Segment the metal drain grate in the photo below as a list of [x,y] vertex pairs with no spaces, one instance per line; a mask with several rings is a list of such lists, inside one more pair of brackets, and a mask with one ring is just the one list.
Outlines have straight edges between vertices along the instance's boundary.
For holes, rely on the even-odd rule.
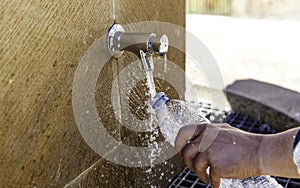
[[[238,113],[229,113],[231,114],[227,115],[223,122],[229,124],[233,126],[249,132],[256,133],[267,134],[271,134],[276,133],[276,131],[271,129],[269,125],[265,124],[262,124],[257,121],[250,118],[246,116],[244,116]],[[211,186],[205,184],[199,180],[197,176],[186,167],[179,173],[179,174],[171,183],[168,188],[210,188]],[[279,184],[280,183],[284,188],[299,188],[300,186],[300,179],[293,179],[289,178],[275,177],[275,178]],[[220,120],[221,115],[219,114],[215,120]],[[209,113],[207,117],[209,118],[211,114],[215,115],[216,116],[214,113]],[[213,121],[216,122],[218,121]]]

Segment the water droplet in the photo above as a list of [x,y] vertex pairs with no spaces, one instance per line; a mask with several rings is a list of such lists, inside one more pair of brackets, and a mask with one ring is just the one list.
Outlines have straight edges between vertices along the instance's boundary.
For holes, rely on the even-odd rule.
[[146,169],[146,173],[148,173],[152,172],[152,168],[150,167],[147,171]]

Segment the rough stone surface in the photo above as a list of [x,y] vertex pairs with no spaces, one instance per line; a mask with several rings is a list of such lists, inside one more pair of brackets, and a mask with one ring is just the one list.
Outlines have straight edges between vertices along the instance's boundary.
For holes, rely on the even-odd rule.
[[[162,186],[166,185],[172,174],[167,172],[162,180],[157,180],[158,175],[149,181],[145,178],[144,170],[128,168],[111,163],[102,158],[87,145],[81,136],[75,123],[72,106],[72,85],[75,72],[81,58],[92,43],[105,34],[115,21],[124,25],[140,21],[161,21],[176,24],[185,28],[185,1],[141,1],[127,0],[83,1],[79,0],[69,1],[53,1],[31,0],[27,1],[7,0],[0,0],[0,25],[1,29],[0,46],[0,167],[0,177],[1,187],[61,187],[67,185],[74,187],[126,187],[138,185],[145,186],[147,182],[161,181]],[[108,87],[96,93],[97,106],[103,107],[102,111],[107,121],[108,131],[117,130],[114,135],[118,141],[126,140],[127,134],[122,134],[121,125],[114,119],[110,119],[112,112],[109,108],[111,80],[127,65],[123,60],[134,61],[136,57],[126,53],[122,59],[109,61],[103,76]],[[184,53],[171,48],[169,52],[169,59],[184,69]],[[175,175],[182,166],[178,158],[169,162],[165,169],[173,169]],[[174,37],[170,36],[170,40],[181,40],[184,48],[184,33],[179,33]],[[184,86],[184,75],[177,75],[178,84]],[[139,138],[133,137],[127,142],[136,143]],[[104,80],[99,80],[97,88],[101,87]],[[134,181],[140,172],[139,182]],[[168,88],[162,84],[162,88]],[[176,92],[172,92],[177,96]]]
[[226,87],[226,93],[228,100],[231,105],[233,110],[237,111],[254,118],[264,123],[270,124],[273,128],[279,131],[285,130],[289,128],[296,127],[300,125],[300,94],[294,91],[266,83],[253,80],[240,80]]

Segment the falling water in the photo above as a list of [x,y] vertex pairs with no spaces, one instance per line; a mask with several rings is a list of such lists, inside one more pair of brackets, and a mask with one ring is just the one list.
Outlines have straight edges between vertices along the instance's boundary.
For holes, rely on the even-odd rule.
[[[150,104],[150,101],[148,101],[148,112],[150,115],[149,131],[151,132],[150,137],[148,143],[148,147],[150,151],[149,157],[150,163],[150,167],[146,172],[150,174],[152,173],[152,170],[154,166],[154,162],[157,156],[159,156],[160,153],[157,141],[156,142],[156,138],[160,135],[158,135],[158,129],[153,122],[155,117],[155,112],[152,108]],[[156,95],[155,83],[154,81],[153,72],[152,70],[148,70],[144,72],[146,73],[147,85],[149,90],[150,100]]]
[[167,72],[167,60],[168,62],[167,58],[167,54],[164,54],[163,59],[164,57],[164,76]]
[[153,75],[153,71],[144,71],[146,72],[147,84],[147,85],[149,89],[150,99],[152,99],[156,94],[155,85]]

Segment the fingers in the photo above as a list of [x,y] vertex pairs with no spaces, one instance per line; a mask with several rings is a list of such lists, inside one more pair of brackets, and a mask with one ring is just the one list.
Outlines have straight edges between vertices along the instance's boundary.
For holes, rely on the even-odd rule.
[[[206,152],[202,152],[204,153],[199,153],[193,160],[189,160],[185,159],[185,162],[190,169],[192,168],[201,181],[202,181],[207,184],[211,182],[212,187],[215,188],[219,188],[220,184],[220,176],[218,172],[209,164],[209,160],[208,156]],[[209,167],[209,173],[208,175],[207,170]],[[192,145],[191,144],[191,143],[187,145],[188,146]],[[184,147],[184,151],[186,151],[185,149]],[[190,155],[191,156],[186,156],[188,157],[192,156]]]
[[194,172],[197,170],[194,167],[194,159],[196,158],[199,153],[198,149],[199,147],[198,145],[200,141],[198,141],[202,138],[198,137],[197,138],[188,144],[182,149],[182,153],[183,155],[184,161],[187,167]]
[[200,180],[207,184],[210,182],[210,179],[207,173],[207,171],[206,171],[209,166],[208,160],[205,154],[203,153],[201,153],[195,158],[194,163],[194,168],[197,170],[195,171]]
[[211,180],[212,187],[215,188],[219,188],[220,184],[220,177],[218,173],[211,167],[210,170],[209,176]]
[[180,129],[175,141],[176,152],[177,151],[181,151],[182,149],[189,141],[198,136],[206,129],[207,124],[201,124],[199,125],[191,125],[185,126]]

